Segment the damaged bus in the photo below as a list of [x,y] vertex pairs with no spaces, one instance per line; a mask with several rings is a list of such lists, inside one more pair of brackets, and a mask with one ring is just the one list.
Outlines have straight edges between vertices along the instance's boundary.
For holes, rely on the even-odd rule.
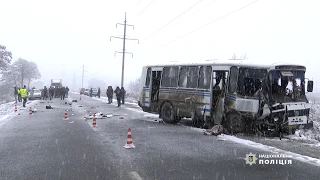
[[[297,128],[301,125],[310,126],[309,115],[310,105],[307,100],[305,88],[305,75],[306,67],[298,65],[283,65],[279,64],[265,65],[250,63],[240,60],[230,60],[228,61],[208,61],[201,63],[185,63],[177,64],[173,63],[164,65],[144,66],[142,70],[139,99],[138,103],[141,108],[146,112],[158,113],[161,118],[167,123],[177,123],[184,117],[192,119],[194,125],[201,127],[211,127],[217,124],[222,124],[230,133],[251,132],[258,132],[266,134],[271,134],[285,130],[289,127],[293,129]],[[312,92],[313,86],[313,81],[307,81],[307,92]]]

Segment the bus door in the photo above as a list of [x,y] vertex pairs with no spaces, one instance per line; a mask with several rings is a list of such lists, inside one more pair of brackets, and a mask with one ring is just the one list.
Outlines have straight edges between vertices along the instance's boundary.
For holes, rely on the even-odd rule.
[[151,102],[158,102],[159,92],[160,85],[162,72],[162,68],[158,67],[154,67],[153,69],[152,67],[151,79],[150,92]]
[[145,84],[143,88],[143,94],[142,98],[143,96],[142,103],[141,101],[142,106],[149,107],[150,107],[150,94],[151,78],[151,69],[150,66],[147,70],[146,75],[146,79]]

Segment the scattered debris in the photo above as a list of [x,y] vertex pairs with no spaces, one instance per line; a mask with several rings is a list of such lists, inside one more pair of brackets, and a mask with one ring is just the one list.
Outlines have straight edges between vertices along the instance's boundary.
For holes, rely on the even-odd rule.
[[212,135],[217,136],[223,133],[223,126],[221,125],[215,125],[213,128],[209,129],[208,128],[205,132],[204,130],[204,135]]
[[74,123],[74,121],[70,121],[72,122],[68,122],[70,123]]
[[72,105],[72,103],[69,103],[69,105]]
[[77,106],[80,107],[84,107],[81,105]]
[[51,106],[51,105],[47,106],[46,105],[46,109],[53,109]]
[[77,100],[72,100],[72,102],[77,102]]
[[66,101],[65,104],[68,104]]
[[41,101],[40,103],[46,103],[42,101]]

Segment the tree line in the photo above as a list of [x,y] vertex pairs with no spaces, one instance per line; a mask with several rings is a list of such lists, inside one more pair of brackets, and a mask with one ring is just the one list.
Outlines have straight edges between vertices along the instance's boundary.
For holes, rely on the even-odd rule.
[[40,78],[41,78],[41,75],[35,62],[29,61],[22,58],[18,58],[18,59],[12,62],[12,55],[11,51],[7,50],[6,46],[2,45],[0,45],[0,99],[0,103],[11,101],[13,98],[13,94],[14,92],[13,87],[22,87],[25,85],[29,88],[31,82]]

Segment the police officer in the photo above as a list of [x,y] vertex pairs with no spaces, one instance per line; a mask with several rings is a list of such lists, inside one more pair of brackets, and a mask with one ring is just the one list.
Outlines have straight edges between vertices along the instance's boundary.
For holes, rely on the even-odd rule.
[[21,97],[23,101],[23,107],[27,107],[24,105],[26,105],[27,99],[27,90],[25,84],[24,87],[20,89]]

